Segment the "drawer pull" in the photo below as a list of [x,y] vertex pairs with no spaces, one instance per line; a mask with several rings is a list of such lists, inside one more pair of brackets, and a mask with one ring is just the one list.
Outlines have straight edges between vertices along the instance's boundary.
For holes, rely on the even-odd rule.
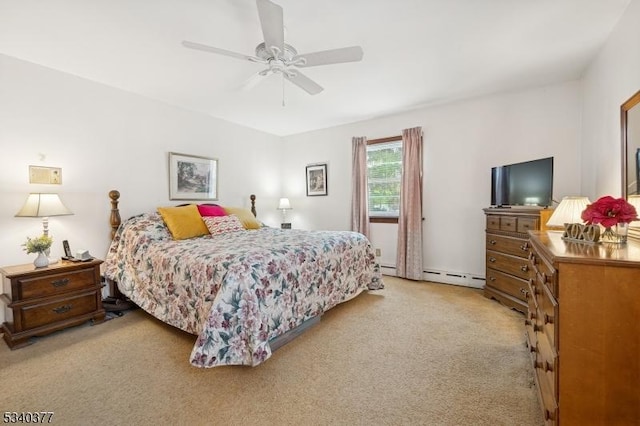
[[543,368],[545,372],[553,372],[553,365],[547,361],[545,361],[544,364]]
[[490,261],[488,262],[494,263],[496,262],[496,258],[492,257],[491,256],[488,260]]
[[529,318],[532,320],[536,319],[536,313],[534,312],[529,312]]
[[71,310],[72,309],[72,305],[71,304],[67,304],[53,309],[53,311],[57,314],[62,314],[67,312]]
[[537,347],[537,346],[530,345],[529,348],[530,352],[532,353],[536,353],[538,352]]
[[520,268],[521,271],[526,272],[527,272],[529,268],[528,269],[528,265],[522,265]]
[[529,249],[528,241],[526,242],[520,246],[520,249],[523,251],[528,251]]
[[495,240],[489,240],[489,244],[492,245],[494,245],[498,242]]
[[534,332],[541,332],[543,331],[543,327],[537,324],[534,324],[533,327]]
[[544,316],[544,323],[547,324],[553,324],[554,317],[550,315],[545,313]]
[[64,279],[55,280],[50,283],[55,287],[59,287],[66,286],[71,281],[67,278],[62,278]]
[[491,282],[495,282],[496,280],[496,278],[492,276],[490,276],[489,279]]

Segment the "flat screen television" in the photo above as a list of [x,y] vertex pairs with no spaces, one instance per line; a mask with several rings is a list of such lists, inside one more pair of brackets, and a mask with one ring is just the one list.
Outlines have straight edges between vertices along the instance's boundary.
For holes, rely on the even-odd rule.
[[549,157],[525,162],[493,167],[491,171],[491,206],[551,206],[552,202],[553,174],[553,157]]

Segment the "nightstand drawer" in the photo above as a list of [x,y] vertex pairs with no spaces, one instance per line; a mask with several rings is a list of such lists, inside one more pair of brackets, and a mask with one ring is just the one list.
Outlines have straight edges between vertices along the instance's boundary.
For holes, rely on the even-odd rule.
[[49,275],[44,277],[28,278],[18,280],[21,294],[15,295],[21,300],[49,296],[69,291],[92,287],[97,284],[95,275],[94,268]]
[[39,304],[33,304],[26,306],[20,308],[19,313],[23,329],[30,329],[64,320],[70,318],[93,312],[97,310],[97,299],[96,290],[87,293],[87,292],[53,301],[48,300]]
[[83,263],[61,261],[44,268],[34,268],[34,263],[0,267],[4,292],[0,297],[4,305],[5,320],[0,329],[4,340],[12,350],[28,345],[32,336],[40,336],[91,320],[95,323],[104,322],[105,312],[102,306],[100,274],[101,259],[94,259]]

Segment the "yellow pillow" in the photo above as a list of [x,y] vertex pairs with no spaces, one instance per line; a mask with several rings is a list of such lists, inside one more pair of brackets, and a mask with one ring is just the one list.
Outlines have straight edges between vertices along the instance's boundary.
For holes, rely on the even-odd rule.
[[245,229],[258,229],[262,227],[259,221],[258,221],[250,210],[244,208],[234,207],[223,207],[227,214],[231,215],[231,214],[235,215],[239,218]]
[[188,206],[170,207],[157,207],[158,212],[162,217],[174,239],[178,240],[191,238],[209,234],[209,232],[198,210],[196,205],[186,205]]

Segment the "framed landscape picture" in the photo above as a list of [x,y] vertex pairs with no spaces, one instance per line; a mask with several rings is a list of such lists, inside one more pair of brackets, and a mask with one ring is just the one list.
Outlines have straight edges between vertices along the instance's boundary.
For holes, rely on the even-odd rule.
[[313,165],[307,165],[306,170],[307,196],[324,196],[328,195],[327,180],[327,164],[317,164]]
[[218,195],[217,184],[218,160],[214,158],[189,155],[169,152],[169,178],[170,200],[217,200]]

